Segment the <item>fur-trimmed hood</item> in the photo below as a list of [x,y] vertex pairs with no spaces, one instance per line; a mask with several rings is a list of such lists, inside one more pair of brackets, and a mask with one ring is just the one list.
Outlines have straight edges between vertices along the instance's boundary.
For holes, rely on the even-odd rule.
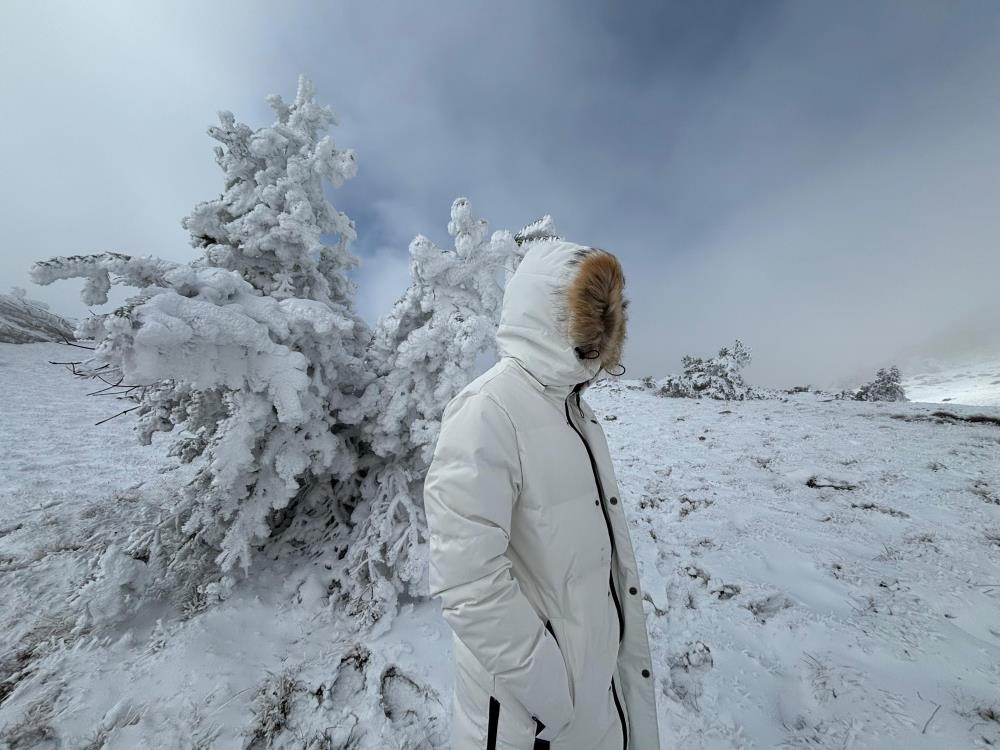
[[627,301],[624,296],[624,275],[617,257],[605,251],[554,238],[532,241],[528,250],[506,287],[497,339],[499,354],[517,359],[539,382],[547,386],[571,386],[594,381],[603,370],[611,370],[619,365],[626,335]]

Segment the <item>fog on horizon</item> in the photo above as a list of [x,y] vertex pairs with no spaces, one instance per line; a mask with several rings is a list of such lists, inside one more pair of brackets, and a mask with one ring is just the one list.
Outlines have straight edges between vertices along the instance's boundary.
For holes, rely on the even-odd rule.
[[122,1],[87,5],[64,2],[10,5],[3,10],[4,177],[0,198],[5,240],[0,250],[0,291],[17,284],[65,315],[85,316],[75,283],[34,287],[26,276],[32,262],[49,256],[111,251],[183,260],[196,257],[179,222],[195,203],[218,195],[222,183],[205,130],[225,108],[253,127],[271,122],[265,95],[293,96],[299,73],[314,79],[319,97],[341,116],[334,140],[358,152],[359,176],[329,195],[357,223],[359,310],[373,322],[408,283],[407,243],[419,232],[444,245],[451,201],[464,195],[493,229],[515,229],[547,212],[565,238],[618,253],[625,267],[631,304],[626,365],[630,376],[676,372],[683,354],[707,355],[740,337],[755,353],[748,381],[767,386],[842,384],[897,360],[1000,344],[1000,246],[996,221],[1000,173],[1000,5],[985,2],[687,3],[610,6],[598,3],[412,4],[240,4],[133,4]]

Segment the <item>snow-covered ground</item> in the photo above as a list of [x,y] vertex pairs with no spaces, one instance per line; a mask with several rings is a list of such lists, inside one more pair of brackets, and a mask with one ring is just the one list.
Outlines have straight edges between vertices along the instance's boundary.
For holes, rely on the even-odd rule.
[[908,398],[914,401],[976,405],[1000,406],[1000,357],[990,357],[926,368],[921,372],[903,381]]
[[[588,397],[609,435],[644,583],[658,685],[663,748],[983,748],[1000,744],[1000,426],[932,416],[935,411],[1000,417],[1000,408],[933,404],[826,401],[809,392],[774,401],[722,402],[662,398],[625,381],[593,388]],[[128,589],[142,578],[143,561],[109,553],[140,518],[165,511],[190,470],[165,456],[165,443],[137,446],[126,416],[97,427],[93,423],[120,410],[121,402],[84,395],[95,387],[45,362],[76,358],[66,345],[0,346],[0,598],[0,744],[13,748],[261,747],[312,748],[429,748],[445,746],[450,699],[450,636],[433,601],[407,605],[387,629],[359,639],[349,636],[337,613],[325,609],[323,579],[307,560],[260,561],[229,600],[186,618],[165,602],[129,602]],[[95,586],[115,575],[128,584],[113,595]]]
[[[128,590],[141,582],[143,562],[113,552],[139,518],[166,507],[191,470],[166,457],[167,440],[141,448],[126,417],[94,424],[122,410],[124,402],[85,395],[99,387],[46,362],[78,359],[87,352],[55,344],[0,345],[0,373],[6,385],[0,392],[0,602],[0,748],[242,748],[256,736],[280,735],[274,746],[291,748],[380,747],[439,747],[445,745],[447,690],[451,678],[440,666],[451,645],[435,604],[410,605],[395,619],[391,632],[353,640],[335,613],[321,606],[324,593],[309,563],[257,561],[251,579],[225,602],[187,619],[167,602],[130,603]],[[122,592],[99,589],[102,580],[125,581]]]
[[[787,400],[728,403],[664,399],[621,387],[596,390],[589,400],[602,413],[634,524],[634,539],[652,611],[650,624],[663,695],[664,738],[677,747],[959,748],[1000,742],[1000,439],[1000,425],[954,423],[929,417],[939,405],[820,400],[806,393]],[[948,406],[958,416],[999,411]]]
[[23,289],[15,288],[12,294],[0,294],[0,343],[22,343],[73,340],[74,326],[72,322],[51,312],[46,304],[35,300],[29,299]]

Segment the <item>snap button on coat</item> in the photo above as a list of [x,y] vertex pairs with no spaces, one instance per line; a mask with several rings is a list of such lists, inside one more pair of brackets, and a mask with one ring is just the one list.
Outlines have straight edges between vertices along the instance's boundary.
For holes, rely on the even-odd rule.
[[[430,540],[429,584],[454,634],[455,684],[451,733],[453,750],[532,750],[659,750],[655,687],[645,666],[651,663],[641,596],[621,597],[625,582],[639,581],[625,514],[611,511],[620,493],[602,428],[581,395],[607,363],[605,353],[620,354],[624,320],[603,331],[587,328],[591,320],[604,326],[617,298],[591,300],[593,289],[614,289],[620,269],[608,254],[556,239],[534,241],[507,286],[497,339],[501,360],[448,402],[423,490]],[[576,350],[601,352],[600,359],[579,357]],[[596,511],[588,509],[597,491]]]

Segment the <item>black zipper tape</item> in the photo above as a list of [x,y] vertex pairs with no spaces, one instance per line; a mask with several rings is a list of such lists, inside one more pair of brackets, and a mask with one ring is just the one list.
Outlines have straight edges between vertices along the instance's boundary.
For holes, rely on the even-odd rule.
[[489,719],[488,726],[486,750],[496,750],[497,735],[500,706],[499,702],[494,696],[490,696],[489,707]]
[[625,716],[620,702],[616,690],[613,677],[612,676],[611,685],[611,689],[619,718],[622,732],[623,744],[623,750],[627,750],[628,744],[628,732],[627,732]]

